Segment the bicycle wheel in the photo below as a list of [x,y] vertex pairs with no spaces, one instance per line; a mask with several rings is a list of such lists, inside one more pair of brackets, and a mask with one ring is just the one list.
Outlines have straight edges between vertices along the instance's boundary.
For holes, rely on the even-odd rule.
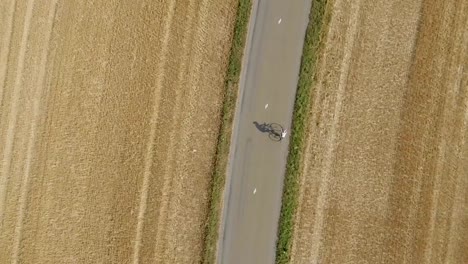
[[282,126],[276,123],[271,123],[270,125],[269,138],[274,141],[279,141],[283,138],[282,137],[281,135],[284,130]]
[[280,134],[284,131],[283,127],[279,124],[275,123],[271,123],[270,126],[271,132],[274,132],[275,134],[282,135]]
[[269,138],[274,141],[281,141],[282,137],[281,138],[281,134],[278,134],[272,131],[270,132],[269,133]]

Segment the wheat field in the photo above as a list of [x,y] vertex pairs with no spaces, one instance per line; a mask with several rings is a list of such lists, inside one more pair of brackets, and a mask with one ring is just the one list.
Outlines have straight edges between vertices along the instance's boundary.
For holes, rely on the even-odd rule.
[[329,4],[331,15],[328,27],[316,85],[313,89],[310,121],[302,171],[299,206],[296,214],[291,263],[468,263],[468,14],[468,2],[464,0],[430,1],[335,0]]
[[210,194],[210,183],[219,127],[225,76],[237,4],[236,0],[220,1],[215,0],[157,1],[144,0],[128,1],[74,1],[0,0],[0,7],[0,263],[199,263],[202,256],[204,233]]

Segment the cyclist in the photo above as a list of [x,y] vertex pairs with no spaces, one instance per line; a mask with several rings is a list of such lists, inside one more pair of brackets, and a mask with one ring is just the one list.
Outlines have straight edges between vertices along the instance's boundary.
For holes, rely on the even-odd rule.
[[287,130],[285,129],[281,134],[281,138],[285,138],[286,134],[287,134]]

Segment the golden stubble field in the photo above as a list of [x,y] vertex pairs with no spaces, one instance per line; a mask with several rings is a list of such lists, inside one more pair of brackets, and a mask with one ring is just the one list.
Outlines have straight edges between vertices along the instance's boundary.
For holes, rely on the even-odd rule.
[[299,208],[296,218],[291,263],[468,263],[468,15],[468,0],[431,1],[335,0],[332,4],[332,13],[319,70],[318,81],[313,93],[313,102],[301,186]]
[[225,75],[237,1],[198,0],[176,1],[69,1],[1,0],[0,5],[0,147],[0,263],[200,263],[210,192],[210,180],[218,133]]

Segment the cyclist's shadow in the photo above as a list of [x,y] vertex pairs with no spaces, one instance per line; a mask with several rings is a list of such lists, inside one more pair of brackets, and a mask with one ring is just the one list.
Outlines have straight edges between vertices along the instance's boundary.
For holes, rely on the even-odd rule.
[[264,123],[263,124],[259,124],[259,123],[255,121],[253,122],[256,127],[259,131],[263,133],[267,133],[271,131],[271,129],[268,124]]
[[283,137],[282,132],[283,134],[284,130],[282,126],[276,123],[267,123],[259,124],[258,122],[254,121],[254,124],[259,131],[263,133],[267,133],[269,138],[274,141],[281,141],[281,140]]

